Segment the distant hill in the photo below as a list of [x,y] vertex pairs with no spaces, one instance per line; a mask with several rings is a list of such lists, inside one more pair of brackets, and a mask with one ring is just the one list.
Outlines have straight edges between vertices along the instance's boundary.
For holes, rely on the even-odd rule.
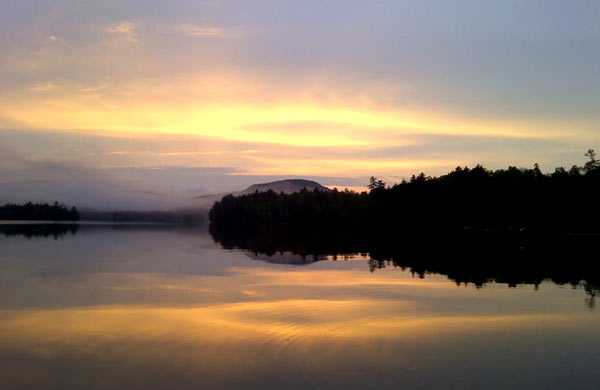
[[314,181],[301,179],[288,179],[286,180],[282,180],[271,182],[258,184],[254,184],[242,191],[234,194],[235,195],[244,195],[256,192],[266,192],[270,190],[280,194],[282,192],[288,194],[301,191],[303,189],[310,191],[317,190],[325,192],[331,191],[330,189]]
[[254,184],[241,191],[226,193],[199,196],[198,198],[208,210],[214,202],[218,201],[223,197],[230,194],[237,196],[252,194],[256,192],[266,192],[271,190],[277,193],[282,193],[289,194],[301,191],[303,189],[307,189],[308,191],[312,191],[316,189],[323,192],[329,192],[332,190],[317,182],[309,180],[299,179],[287,179],[264,183]]

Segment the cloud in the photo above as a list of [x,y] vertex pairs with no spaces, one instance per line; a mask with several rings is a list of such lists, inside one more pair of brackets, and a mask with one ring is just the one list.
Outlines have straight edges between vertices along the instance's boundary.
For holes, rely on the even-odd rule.
[[118,23],[104,26],[103,30],[108,33],[118,36],[124,40],[128,42],[138,42],[135,33],[136,26],[131,22],[127,21],[123,21]]
[[118,24],[105,26],[105,31],[111,33],[115,33],[130,34],[134,32],[135,28],[134,24],[128,21],[124,21],[119,23]]
[[100,85],[96,85],[86,86],[82,87],[81,90],[83,92],[89,93],[93,92],[97,92],[101,90],[106,88],[106,85],[104,84],[98,84]]
[[[101,208],[126,208],[137,209],[200,206],[197,196],[241,190],[252,184],[299,177],[288,172],[266,175],[248,174],[252,161],[240,155],[239,151],[253,149],[259,154],[268,152],[269,147],[239,143],[212,143],[202,137],[169,137],[133,138],[92,136],[66,132],[62,133],[15,130],[0,130],[0,202],[47,201],[60,201],[78,206]],[[367,179],[306,175],[305,178],[340,187],[361,184]],[[210,154],[217,148],[224,150],[223,156]]]
[[222,37],[226,35],[226,33],[224,29],[218,27],[210,26],[185,25],[182,25],[177,28],[177,30],[189,36],[196,37]]
[[7,202],[50,202],[57,201],[80,207],[90,207],[100,209],[169,209],[197,205],[192,196],[181,193],[165,193],[166,196],[157,196],[163,188],[127,175],[120,175],[118,171],[105,169],[65,159],[33,159],[14,146],[8,137],[3,137],[0,149],[0,185],[2,189],[0,196],[0,204]]
[[168,209],[180,207],[200,207],[204,205],[198,196],[241,190],[252,184],[290,178],[303,178],[317,181],[327,186],[340,188],[351,187],[361,190],[372,174],[391,184],[421,171],[431,175],[443,174],[457,166],[481,164],[489,168],[504,168],[509,164],[531,167],[537,161],[545,172],[559,165],[583,164],[585,146],[575,141],[479,136],[466,136],[410,133],[381,144],[354,146],[298,146],[215,140],[200,136],[162,135],[140,137],[87,135],[78,133],[22,130],[0,130],[0,202],[60,201],[82,207],[117,209]]
[[47,81],[43,82],[34,84],[29,87],[29,90],[36,93],[44,93],[51,92],[57,90],[61,88],[61,85],[54,81]]

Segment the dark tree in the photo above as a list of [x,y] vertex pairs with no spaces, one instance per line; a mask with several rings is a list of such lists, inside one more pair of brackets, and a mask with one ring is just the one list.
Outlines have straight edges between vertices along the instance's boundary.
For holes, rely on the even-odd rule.
[[588,173],[598,170],[599,168],[600,170],[600,163],[596,158],[596,154],[594,150],[593,149],[589,149],[585,154],[585,156],[589,158],[589,161],[585,163],[584,170]]
[[381,189],[385,189],[385,182],[382,181],[371,175],[370,180],[368,187],[370,191],[376,191]]

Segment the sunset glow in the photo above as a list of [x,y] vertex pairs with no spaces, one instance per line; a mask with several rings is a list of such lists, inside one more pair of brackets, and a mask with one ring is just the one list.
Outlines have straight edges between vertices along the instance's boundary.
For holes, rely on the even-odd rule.
[[[517,10],[499,3],[489,7],[471,5],[462,16],[432,21],[426,5],[390,2],[355,4],[344,14],[333,4],[319,8],[265,1],[250,12],[232,2],[179,2],[171,7],[152,1],[140,10],[135,1],[116,4],[80,2],[77,7],[60,7],[44,1],[35,6],[12,1],[1,14],[0,95],[0,135],[5,167],[17,161],[73,165],[83,169],[175,167],[222,170],[234,180],[209,178],[198,169],[197,181],[207,183],[202,193],[240,189],[255,176],[257,180],[302,176],[346,187],[363,187],[371,174],[393,183],[417,173],[441,174],[458,165],[484,164],[492,168],[539,163],[544,170],[584,158],[581,152],[598,142],[598,78],[591,64],[598,62],[596,51],[586,51],[585,42],[600,35],[592,13],[583,6],[571,11],[581,13],[566,39],[556,27],[561,11],[530,23],[536,8],[523,5]],[[497,19],[511,20],[519,19],[527,26],[521,37],[532,46],[527,52],[502,32]],[[137,173],[128,191],[160,191],[155,184],[170,187],[166,182],[144,182]],[[547,62],[547,55],[568,48],[571,61]],[[440,3],[441,13],[452,13],[450,4]],[[466,35],[456,26],[468,26],[470,34]],[[173,191],[191,191],[193,184]],[[10,170],[3,181],[12,182]]]

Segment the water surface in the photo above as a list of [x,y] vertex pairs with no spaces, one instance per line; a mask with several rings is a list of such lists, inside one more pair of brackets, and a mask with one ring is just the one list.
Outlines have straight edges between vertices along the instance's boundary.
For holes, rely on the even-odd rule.
[[60,231],[30,230],[24,235],[13,229],[0,234],[0,388],[194,389],[199,388],[433,388],[600,389],[600,313],[590,303],[591,296],[582,288],[545,281],[536,287],[526,284],[511,288],[502,283],[487,283],[482,288],[457,283],[444,275],[428,274],[419,279],[408,269],[388,267],[371,271],[368,254],[333,258],[332,254],[303,258],[286,252],[272,256],[240,250],[224,250],[204,231],[161,226],[63,226]]

